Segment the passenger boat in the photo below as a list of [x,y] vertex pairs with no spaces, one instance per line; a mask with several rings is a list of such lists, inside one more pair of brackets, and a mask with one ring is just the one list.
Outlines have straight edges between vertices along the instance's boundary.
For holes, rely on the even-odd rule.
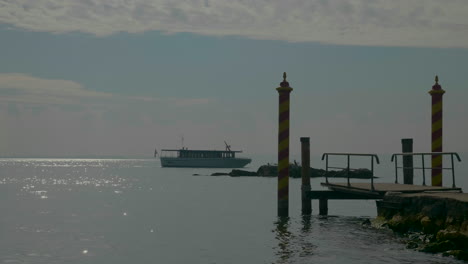
[[183,147],[180,149],[162,149],[160,155],[161,167],[170,167],[215,168],[242,168],[251,162],[251,158],[242,158],[236,157],[236,153],[240,153],[243,151],[237,151],[231,150],[229,145],[225,142],[226,146],[226,150],[193,150]]

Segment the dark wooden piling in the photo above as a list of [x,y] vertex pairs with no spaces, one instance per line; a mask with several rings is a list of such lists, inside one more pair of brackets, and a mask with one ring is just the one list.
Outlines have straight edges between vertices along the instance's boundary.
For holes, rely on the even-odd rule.
[[[407,155],[409,156],[403,156],[403,167],[404,184],[413,184],[414,171],[413,166],[413,156]],[[402,145],[402,153],[412,153],[413,151],[413,139],[411,138],[401,139]]]
[[319,200],[319,215],[328,215],[328,199],[322,198],[320,199]]
[[310,175],[310,137],[300,137],[301,145],[301,159],[302,169],[301,173],[302,181],[301,191],[302,207],[302,215],[310,215],[312,212],[311,199],[307,196],[307,192],[311,192]]

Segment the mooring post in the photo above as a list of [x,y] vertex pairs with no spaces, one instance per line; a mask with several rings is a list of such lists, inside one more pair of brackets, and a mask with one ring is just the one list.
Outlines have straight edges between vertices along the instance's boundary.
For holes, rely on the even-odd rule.
[[328,215],[328,199],[322,198],[320,199],[319,200],[319,215]]
[[[432,152],[443,152],[443,137],[442,133],[443,123],[443,117],[442,113],[443,107],[443,102],[442,97],[445,92],[438,83],[438,76],[435,77],[435,84],[429,92],[432,98],[432,125],[431,148]],[[432,155],[432,175],[431,180],[432,186],[442,186],[442,166],[443,164],[442,159],[442,155]]]
[[[403,156],[403,168],[404,184],[413,184],[414,169],[413,168],[413,156],[407,155],[409,156]],[[402,145],[402,153],[412,153],[413,151],[413,139],[411,138],[401,139]]]
[[310,137],[300,137],[301,145],[301,162],[302,168],[301,172],[302,178],[301,194],[302,202],[302,215],[310,215],[312,212],[311,199],[307,197],[307,192],[311,191],[310,176]]
[[286,79],[286,71],[283,74],[283,82],[280,83],[280,87],[276,88],[279,94],[279,119],[278,142],[278,216],[283,217],[287,217],[289,214],[289,126],[290,94],[293,89],[289,85]]

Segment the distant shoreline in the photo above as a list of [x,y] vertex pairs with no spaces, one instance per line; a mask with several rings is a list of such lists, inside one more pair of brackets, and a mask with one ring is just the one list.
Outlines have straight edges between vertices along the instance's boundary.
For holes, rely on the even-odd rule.
[[[333,170],[327,171],[310,167],[309,170],[309,177],[312,178],[326,177],[335,178],[346,178],[367,179],[376,178],[370,170],[362,168],[360,169],[354,169],[350,171],[342,170],[337,171]],[[220,172],[212,173],[211,176],[225,176],[225,175],[233,177],[251,176],[268,177],[278,177],[278,169],[277,165],[261,165],[257,171],[249,171],[238,169],[234,169],[230,172]],[[290,164],[289,169],[289,177],[294,178],[301,178],[302,171],[302,167],[297,165]]]
[[14,157],[8,156],[0,156],[0,159],[146,159],[151,160],[149,159],[154,159],[153,157],[143,156],[130,157],[126,156],[67,156],[63,157],[53,156],[40,157],[20,156],[12,156]]

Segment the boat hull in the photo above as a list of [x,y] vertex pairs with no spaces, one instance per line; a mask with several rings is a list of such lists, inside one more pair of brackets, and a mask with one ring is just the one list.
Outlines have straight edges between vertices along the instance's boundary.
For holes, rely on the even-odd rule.
[[162,167],[178,167],[201,168],[241,168],[245,166],[251,162],[251,159],[247,158],[189,158],[167,157],[161,157],[160,159]]

